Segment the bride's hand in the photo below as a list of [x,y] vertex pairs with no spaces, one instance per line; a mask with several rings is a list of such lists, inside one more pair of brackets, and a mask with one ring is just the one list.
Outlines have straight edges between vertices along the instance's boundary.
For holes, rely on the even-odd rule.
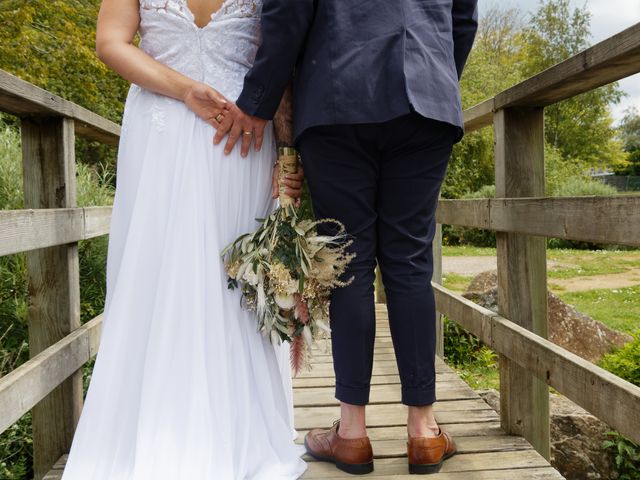
[[[299,206],[300,198],[302,195],[302,190],[304,179],[304,173],[302,165],[298,164],[298,169],[296,174],[287,174],[281,183],[287,188],[284,193],[292,198],[296,199],[296,206]],[[272,182],[272,198],[277,199],[280,193],[279,170],[279,166],[276,162],[273,169]]]
[[203,83],[196,82],[188,89],[183,99],[184,103],[197,115],[202,119],[217,129],[221,120],[229,109],[230,102],[216,90]]

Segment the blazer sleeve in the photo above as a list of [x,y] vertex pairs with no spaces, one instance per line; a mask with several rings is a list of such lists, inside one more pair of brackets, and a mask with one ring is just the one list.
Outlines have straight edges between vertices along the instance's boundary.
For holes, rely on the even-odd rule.
[[263,5],[261,22],[262,32],[262,42],[257,52],[254,64],[245,77],[243,89],[236,103],[241,110],[248,114],[269,120],[274,116],[284,92],[291,79],[298,58],[312,23],[314,15],[314,0],[264,0]]
[[453,23],[454,57],[459,80],[462,75],[463,70],[472,47],[478,27],[478,0],[453,0],[452,14]]

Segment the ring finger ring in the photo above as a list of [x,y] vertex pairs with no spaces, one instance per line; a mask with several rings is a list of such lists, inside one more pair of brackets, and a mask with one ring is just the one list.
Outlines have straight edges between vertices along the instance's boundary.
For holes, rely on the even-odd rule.
[[223,118],[224,120],[224,115],[222,113],[218,114],[215,118],[215,119],[218,123],[222,123]]
[[246,135],[253,135],[253,132],[251,131],[244,131],[243,134]]

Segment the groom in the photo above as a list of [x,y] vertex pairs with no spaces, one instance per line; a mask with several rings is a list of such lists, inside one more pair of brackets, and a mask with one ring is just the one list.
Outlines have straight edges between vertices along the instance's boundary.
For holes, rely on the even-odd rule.
[[477,30],[477,0],[263,0],[262,41],[254,66],[247,75],[242,93],[215,136],[218,143],[228,132],[227,151],[241,138],[245,152],[254,134],[259,148],[266,120],[272,118],[294,71],[294,109],[296,146],[300,150],[317,218],[337,218],[355,238],[352,247],[356,254],[348,272],[355,280],[347,287],[334,291],[331,307],[332,344],[336,379],[336,397],[341,403],[341,418],[331,429],[310,431],[304,442],[310,455],[320,460],[329,461],[348,473],[363,474],[373,470],[373,456],[365,425],[365,407],[369,401],[375,334],[373,285],[376,260],[380,267],[387,297],[390,327],[402,386],[402,402],[408,406],[408,457],[410,473],[435,473],[444,460],[455,453],[455,444],[448,434],[439,428],[432,413],[435,397],[435,307],[432,286],[432,249],[437,201],[453,145],[463,137],[463,121],[458,83]]

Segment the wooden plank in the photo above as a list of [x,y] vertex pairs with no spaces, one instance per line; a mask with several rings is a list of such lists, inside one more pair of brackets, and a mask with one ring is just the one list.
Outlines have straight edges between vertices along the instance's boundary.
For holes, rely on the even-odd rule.
[[509,107],[526,106],[543,107],[567,99],[640,72],[640,22],[627,29],[536,75],[497,95],[495,99],[495,110]]
[[[334,396],[335,390],[333,387],[315,387],[317,388],[297,389],[294,390],[294,402],[295,406],[319,406],[336,405],[337,401]],[[436,396],[439,401],[452,400],[473,399],[478,397],[469,386],[451,386],[446,383],[441,382],[436,384]],[[370,404],[387,403],[400,403],[401,399],[401,390],[399,385],[373,385],[371,388]]]
[[[498,304],[500,313],[546,339],[548,329],[547,306],[546,238],[518,234],[497,232]],[[511,108],[497,111],[494,117],[496,152],[496,197],[523,197],[540,196],[544,194],[544,117],[542,108]],[[550,431],[548,386],[530,372],[502,354],[500,358],[501,423],[507,433],[522,435],[546,458],[550,458]]]
[[86,323],[64,338],[35,356],[17,368],[0,378],[0,433],[4,431],[9,427],[72,374],[97,353],[102,323],[102,314]]
[[0,111],[13,114],[23,118],[39,116],[54,117],[58,116],[73,119],[78,135],[109,145],[117,145],[119,140],[120,128],[117,124],[90,111],[10,74],[4,70],[0,70]]
[[493,121],[493,116],[495,109],[495,101],[493,97],[464,111],[464,129],[467,134],[485,127],[492,125]]
[[446,224],[477,228],[490,229],[502,232],[509,232],[599,243],[640,246],[640,197],[636,195],[607,196],[559,197],[462,200],[441,200],[437,214],[438,221]]
[[449,290],[439,285],[434,285],[434,290],[437,308],[446,316],[460,325],[475,335],[486,345],[492,345],[492,325],[491,320],[493,316],[498,315],[494,312],[476,304],[474,302],[459,295],[455,295]]
[[[66,245],[31,251],[26,254],[29,294],[28,323],[30,355],[33,357],[63,338],[80,326],[80,300],[78,246],[76,242]],[[54,118],[22,119],[22,136],[24,203],[26,208],[67,208],[76,206],[75,142],[74,123],[70,118]],[[38,480],[44,476],[59,457],[69,449],[82,406],[83,392],[82,371],[73,374],[32,409],[34,465],[34,477]]]
[[[451,423],[471,423],[495,421],[500,417],[485,403],[479,398],[476,403],[466,400],[446,402],[438,402],[433,405],[437,421],[443,425]],[[339,406],[329,406],[327,407],[302,407],[296,408],[296,428],[301,429],[326,428],[339,418]],[[380,404],[378,405],[370,405],[367,409],[367,425],[372,427],[393,425],[397,426],[406,425],[407,415],[407,407],[396,404]]]
[[103,235],[108,233],[111,214],[111,207],[89,207],[87,208],[62,208],[40,209],[10,210],[0,211],[0,256],[71,243]]
[[[525,473],[528,468],[548,468],[549,466],[546,460],[534,450],[525,450],[523,451],[512,451],[485,453],[476,453],[456,455],[445,462],[442,467],[441,473],[465,472],[468,478],[474,478],[476,472],[487,470],[508,470],[513,478],[521,479],[520,472]],[[406,478],[416,478],[408,476],[407,458],[390,458],[375,460],[375,470],[366,477],[372,477],[395,478],[394,475],[406,475]],[[310,461],[308,465],[308,470],[303,479],[337,478],[334,465],[323,462]],[[429,478],[438,478],[434,475]],[[561,478],[559,475],[554,478]]]

